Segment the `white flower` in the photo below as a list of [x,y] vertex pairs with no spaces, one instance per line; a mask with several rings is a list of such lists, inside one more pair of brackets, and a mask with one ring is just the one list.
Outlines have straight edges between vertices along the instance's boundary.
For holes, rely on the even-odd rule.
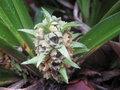
[[55,32],[53,33],[54,32],[50,33],[46,35],[45,34],[45,39],[52,47],[57,48],[61,47],[63,43],[62,34],[61,32]]
[[44,35],[44,33],[43,29],[39,27],[38,29],[37,27],[36,34],[37,35],[35,35],[37,39],[43,39]]

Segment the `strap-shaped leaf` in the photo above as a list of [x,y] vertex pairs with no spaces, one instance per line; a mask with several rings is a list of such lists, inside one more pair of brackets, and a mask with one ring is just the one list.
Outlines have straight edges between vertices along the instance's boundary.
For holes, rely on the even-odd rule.
[[87,47],[83,44],[79,42],[72,42],[71,46],[74,48],[85,48]]
[[[86,35],[81,38],[79,42],[83,43],[84,44],[89,48],[89,52],[86,52],[87,55],[89,55],[93,53],[95,51],[105,43],[111,39],[115,37],[120,34],[120,19],[119,21],[120,17],[120,12],[117,13],[103,20],[94,26]],[[80,49],[76,49],[77,53],[78,51],[81,52],[81,51]]]
[[19,46],[20,44],[13,34],[12,34],[6,26],[0,22],[0,38],[3,38],[7,41],[12,45],[15,46]]
[[63,67],[62,69],[61,67],[59,71],[61,75],[62,75],[65,82],[68,83],[68,78],[67,73],[65,68]]
[[[24,28],[33,28],[33,23],[32,20],[28,12],[26,6],[24,5],[24,1],[23,0],[12,0],[13,5],[14,4],[14,6],[18,15],[19,19],[21,22]],[[8,0],[7,0],[8,1]],[[10,1],[10,0],[9,1]]]
[[90,4],[90,0],[77,0],[77,3],[81,11],[83,19],[85,20],[83,21],[87,21],[87,20],[89,16],[89,9],[91,5]]
[[10,84],[20,80],[21,78],[14,72],[9,69],[8,69],[1,67],[0,68],[0,86],[2,86]]
[[39,67],[40,64],[44,59],[46,55],[47,54],[41,53],[38,60],[36,67]]
[[69,60],[65,58],[64,61],[65,63],[72,66],[76,68],[80,68],[78,65],[71,60]]
[[30,41],[28,37],[27,41],[21,36],[17,30],[17,29],[22,28],[32,28],[33,25],[32,24],[31,18],[30,18],[28,13],[26,9],[25,8],[24,4],[22,0],[0,0],[0,18],[5,25],[9,28],[9,30],[15,37],[22,47],[24,47],[25,44],[27,48],[26,49],[27,52],[32,56],[34,56],[33,52],[31,51],[32,47],[30,47],[32,43],[28,43],[28,41]]
[[63,45],[62,44],[61,48],[58,49],[59,52],[68,59],[71,60],[71,58],[65,46]]
[[31,29],[18,29],[18,31],[28,33],[26,34],[30,34],[34,36],[35,36],[35,30]]
[[69,23],[68,23],[64,25],[63,26],[61,31],[64,32],[67,30],[68,30],[68,28],[76,26],[79,26],[79,24],[75,22],[71,22]]
[[115,14],[115,13],[120,11],[120,0],[119,0],[111,7],[113,8],[110,8],[108,12],[105,14],[101,20],[102,20],[109,16],[113,14]]

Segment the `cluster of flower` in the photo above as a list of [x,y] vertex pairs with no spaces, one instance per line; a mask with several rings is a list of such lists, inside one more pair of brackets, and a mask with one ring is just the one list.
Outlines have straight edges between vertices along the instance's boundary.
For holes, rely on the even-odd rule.
[[[36,47],[36,54],[39,55],[42,53],[46,54],[45,58],[41,63],[39,66],[40,71],[43,73],[44,78],[48,79],[52,77],[57,80],[60,78],[61,78],[61,76],[59,72],[59,69],[62,67],[69,67],[69,65],[65,64],[63,60],[65,57],[60,53],[58,49],[64,45],[67,49],[69,53],[70,56],[72,56],[72,47],[70,45],[72,42],[71,38],[70,40],[71,34],[67,32],[62,33],[61,30],[63,25],[67,23],[63,21],[59,18],[54,17],[56,16],[52,16],[50,22],[51,22],[48,29],[49,29],[49,32],[44,32],[48,30],[43,30],[46,29],[46,28],[39,26],[39,24],[37,25],[36,30],[36,38],[34,42]],[[46,19],[44,19],[42,23],[47,26],[48,26],[48,23]]]

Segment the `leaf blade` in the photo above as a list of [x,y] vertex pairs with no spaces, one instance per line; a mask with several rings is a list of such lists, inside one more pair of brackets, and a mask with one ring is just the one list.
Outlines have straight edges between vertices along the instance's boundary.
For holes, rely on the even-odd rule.
[[100,22],[89,31],[91,32],[89,32],[78,41],[86,45],[89,49],[89,51],[84,54],[87,55],[88,55],[92,53],[96,50],[106,42],[114,37],[120,33],[120,26],[119,22],[120,24],[119,18],[120,20],[120,12],[117,13],[107,18]]
[[68,78],[67,73],[65,68],[61,68],[59,71],[60,73],[63,77],[66,83],[68,83]]

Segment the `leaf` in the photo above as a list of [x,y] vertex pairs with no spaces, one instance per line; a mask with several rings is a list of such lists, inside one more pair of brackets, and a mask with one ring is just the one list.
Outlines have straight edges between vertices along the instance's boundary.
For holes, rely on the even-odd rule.
[[42,52],[39,56],[33,57],[33,58],[23,62],[22,64],[38,64],[36,66],[37,68],[44,59],[46,55],[43,53]]
[[45,33],[49,33],[50,31],[48,27],[50,27],[42,24],[44,23],[39,23],[35,25],[34,29],[41,28],[39,27],[43,28]]
[[12,4],[13,3],[17,13],[22,24],[24,28],[33,28],[33,24],[29,14],[24,4],[23,0],[12,0]]
[[[34,56],[33,52],[31,50],[32,47],[30,47],[32,43],[28,44],[27,41],[29,41],[29,39],[28,37],[26,42],[23,37],[18,33],[17,29],[23,28],[31,28],[33,25],[29,22],[31,22],[29,17],[29,19],[28,20],[29,15],[27,14],[27,10],[25,10],[24,5],[22,2],[22,0],[14,0],[14,3],[13,0],[0,0],[0,18],[4,24],[8,27],[9,31],[13,34],[17,41],[19,41],[20,45],[23,47],[24,47],[24,43],[25,43],[27,47],[26,50],[31,56]],[[28,26],[29,24],[29,27]]]
[[[35,13],[34,24],[35,25],[41,22],[42,22],[42,21],[44,18],[41,8],[38,8]],[[44,7],[50,14],[52,14],[54,10],[53,9]]]
[[50,22],[50,20],[51,16],[48,11],[43,8],[42,9],[44,16],[48,22],[49,24]]
[[118,0],[107,13],[103,16],[102,20],[111,15],[119,11],[120,11],[120,0]]
[[[105,43],[116,36],[120,34],[120,19],[119,21],[120,17],[120,12],[117,13],[103,20],[96,25],[84,36],[79,40],[79,42],[84,44],[85,45],[89,48],[89,52],[86,52],[87,56],[88,55],[92,53]],[[75,51],[80,51],[80,49],[76,49]]]
[[77,23],[75,22],[71,22],[69,23],[68,23],[64,25],[63,26],[61,31],[64,32],[67,30],[68,30],[68,28],[76,26],[81,26]]
[[65,68],[61,68],[59,71],[60,73],[63,77],[66,83],[68,83],[68,78],[67,73]]
[[35,57],[33,57],[33,58],[23,62],[22,64],[37,64],[38,60],[39,57],[37,56]]
[[24,60],[26,59],[26,56],[20,52],[18,51],[14,48],[13,48],[11,44],[6,41],[2,38],[0,38],[0,48],[1,48],[11,55],[17,58],[17,59]]
[[70,39],[74,39],[81,35],[81,33],[74,33],[76,34],[72,34],[72,38]]
[[[91,7],[90,20],[88,22],[90,26],[94,26],[98,21],[98,16],[100,12],[101,6],[101,2],[98,0],[93,0],[91,3]],[[101,13],[102,13],[102,12],[101,11]]]
[[38,59],[38,61],[36,67],[38,68],[40,64],[44,59],[46,55],[43,53],[41,53]]
[[3,38],[10,43],[11,43],[11,45],[15,46],[19,46],[20,45],[18,41],[13,34],[9,31],[7,27],[1,23],[0,24],[0,37]]
[[[92,26],[95,25],[96,23],[99,23],[100,20],[101,20],[101,18],[108,12],[109,9],[112,7],[118,0],[105,0],[101,2],[100,0],[95,0],[96,2],[98,2],[96,3],[97,4],[97,7],[93,7],[93,8],[97,8],[100,5],[100,8],[99,11],[95,12],[95,13],[98,13],[98,14],[96,15],[96,18],[94,19],[96,21],[94,23]],[[99,3],[98,5],[97,3]],[[100,1],[100,4],[99,1]],[[110,2],[108,3],[108,2]],[[99,13],[98,13],[99,12]]]
[[[27,60],[27,57],[22,53],[18,51],[14,48],[13,48],[11,44],[6,41],[2,38],[0,38],[0,48],[4,50],[8,55],[15,58],[15,61],[17,58],[18,62],[23,62],[21,61]],[[39,76],[38,74],[39,74],[37,69],[36,68],[32,66],[27,66],[26,68],[36,75]],[[29,69],[27,68],[29,67]]]
[[59,52],[68,59],[71,60],[71,57],[70,57],[68,52],[65,46],[63,45],[62,47],[58,49]]
[[18,31],[28,33],[26,34],[30,34],[34,36],[35,38],[35,30],[31,29],[18,29]]
[[89,13],[90,4],[90,0],[77,0],[77,3],[82,13],[83,17],[85,21],[88,19]]
[[64,59],[64,62],[67,64],[72,66],[76,68],[80,68],[77,64],[72,61],[73,60]]
[[71,45],[73,48],[87,48],[85,45],[79,42],[77,42],[73,41]]
[[12,83],[13,83],[20,80],[20,78],[17,74],[12,71],[8,69],[6,69],[2,67],[0,67],[0,77],[3,77],[1,78],[0,79],[0,86],[4,86],[9,84]]
[[21,72],[22,72],[22,67],[21,69],[20,65],[13,60],[12,59],[11,63],[13,66],[14,67]]

